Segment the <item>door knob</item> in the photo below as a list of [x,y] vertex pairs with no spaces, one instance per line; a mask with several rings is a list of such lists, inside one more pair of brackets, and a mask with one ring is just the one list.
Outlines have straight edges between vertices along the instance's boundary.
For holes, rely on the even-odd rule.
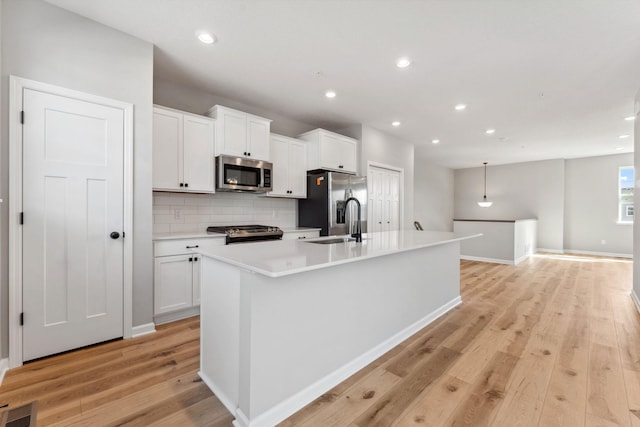
[[113,239],[118,239],[120,237],[120,233],[116,231],[114,231],[110,233],[110,237]]

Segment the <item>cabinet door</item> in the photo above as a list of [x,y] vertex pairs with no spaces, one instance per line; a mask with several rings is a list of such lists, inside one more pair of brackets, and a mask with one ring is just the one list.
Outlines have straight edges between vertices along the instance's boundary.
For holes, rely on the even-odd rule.
[[182,179],[183,152],[182,148],[183,128],[183,115],[175,112],[157,109],[154,109],[153,118],[152,153],[153,151],[152,174],[152,186],[154,189],[175,190],[179,190]]
[[250,117],[247,120],[247,132],[248,136],[247,145],[247,151],[252,159],[270,161],[270,122]]
[[246,156],[247,150],[247,119],[245,114],[226,111],[220,113],[215,125],[219,127],[219,133],[220,141],[217,142],[220,144],[222,154],[237,156]]
[[155,258],[154,279],[154,314],[156,315],[181,309],[191,307],[192,303],[192,290],[193,268],[191,259],[194,255],[178,255],[174,256],[159,257]]
[[184,117],[184,136],[183,140],[184,154],[184,161],[183,166],[184,174],[185,190],[203,192],[214,192],[214,120],[186,115]]
[[356,173],[356,148],[354,143],[350,140],[327,134],[323,134],[320,138],[320,153],[322,166],[330,169],[347,172]]
[[290,196],[287,192],[289,189],[289,142],[284,139],[273,137],[271,140],[271,160],[273,164],[272,177],[272,186],[273,190],[268,194],[274,196]]
[[307,163],[307,147],[304,142],[290,141],[288,154],[289,160],[288,174],[289,190],[291,191],[290,196],[300,198],[307,198],[307,181],[306,177]]

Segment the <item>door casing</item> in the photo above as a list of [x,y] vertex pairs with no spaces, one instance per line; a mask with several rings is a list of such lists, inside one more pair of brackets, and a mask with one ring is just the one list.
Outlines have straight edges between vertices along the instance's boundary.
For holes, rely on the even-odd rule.
[[29,89],[103,105],[123,110],[124,122],[124,231],[128,236],[123,241],[123,314],[124,338],[131,338],[133,330],[132,302],[133,242],[132,224],[133,202],[133,108],[132,104],[19,77],[10,75],[9,128],[9,332],[9,368],[14,368],[22,365],[22,327],[20,323],[20,314],[22,310],[22,272],[23,264],[22,227],[19,220],[22,209],[22,168],[23,164],[22,149],[23,138],[21,120],[21,112],[23,108],[23,89]]

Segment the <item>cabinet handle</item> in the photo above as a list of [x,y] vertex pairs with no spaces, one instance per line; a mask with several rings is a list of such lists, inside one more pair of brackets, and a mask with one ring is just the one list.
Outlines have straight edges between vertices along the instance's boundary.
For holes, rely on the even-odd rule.
[[380,224],[382,224],[382,222],[377,222]]
[[387,224],[391,223],[389,222],[391,221],[387,221]]
[[188,187],[188,183],[186,183],[185,182],[184,187]]
[[199,248],[199,245],[196,245],[192,246],[186,246],[187,249],[198,248]]
[[249,154],[245,151],[243,154],[246,156]]
[[194,261],[197,262],[198,260],[197,256],[196,258],[195,256]]
[[298,239],[305,239],[308,237],[304,236],[299,236]]
[[249,151],[248,156],[251,156],[251,153]]
[[342,165],[337,166],[341,169],[345,167]]
[[193,262],[193,258],[191,256],[188,260],[189,262]]
[[184,183],[179,183],[180,188],[181,187],[184,187]]

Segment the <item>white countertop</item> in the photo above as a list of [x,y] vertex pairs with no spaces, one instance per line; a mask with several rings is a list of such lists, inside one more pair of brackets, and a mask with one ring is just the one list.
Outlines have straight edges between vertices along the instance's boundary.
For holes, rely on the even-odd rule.
[[283,240],[230,245],[199,251],[202,255],[271,277],[279,277],[333,266],[381,256],[389,255],[481,236],[483,234],[467,234],[447,232],[403,230],[392,232],[368,233],[362,243],[350,242],[331,244],[314,244],[313,241],[333,238],[327,237],[309,240]]

